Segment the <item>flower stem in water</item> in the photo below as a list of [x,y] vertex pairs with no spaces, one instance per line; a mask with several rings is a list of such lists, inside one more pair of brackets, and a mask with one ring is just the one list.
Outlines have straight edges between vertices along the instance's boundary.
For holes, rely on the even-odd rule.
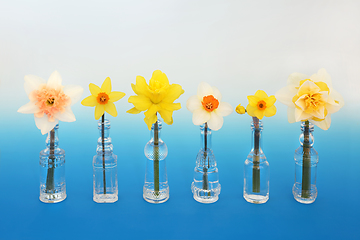
[[102,150],[103,154],[102,158],[103,162],[103,182],[104,189],[103,191],[105,195],[106,193],[106,180],[105,169],[106,171],[105,166],[105,150],[104,133],[105,116],[105,112],[102,116],[102,130],[101,134],[102,132],[101,138],[102,136]]
[[50,150],[49,161],[47,162],[51,163],[51,164],[50,168],[49,166],[47,171],[46,186],[46,192],[49,193],[54,193],[55,188],[54,183],[54,177],[55,163],[55,159],[56,159],[54,154],[55,146],[55,131],[53,128],[50,132]]
[[154,191],[155,196],[158,196],[159,194],[159,187],[160,189],[159,182],[159,143],[159,138],[158,131],[159,133],[158,127],[158,123],[156,120],[154,127]]
[[254,146],[253,165],[253,192],[258,193],[260,192],[260,167],[259,169],[260,157],[259,144],[260,138],[259,119],[255,117],[253,117],[254,127],[255,128],[254,135]]
[[306,121],[305,124],[304,134],[303,151],[303,161],[302,182],[302,188],[301,197],[304,198],[308,198],[310,197],[311,183],[311,156],[310,152],[311,150],[310,143],[309,122],[310,121]]
[[[207,156],[207,134],[208,126],[206,121],[204,131],[204,161],[203,174],[203,190],[207,190],[209,189],[208,174],[207,172],[209,167],[209,160]],[[208,163],[206,167],[206,159],[208,159]],[[210,196],[210,192],[209,191],[207,195]]]

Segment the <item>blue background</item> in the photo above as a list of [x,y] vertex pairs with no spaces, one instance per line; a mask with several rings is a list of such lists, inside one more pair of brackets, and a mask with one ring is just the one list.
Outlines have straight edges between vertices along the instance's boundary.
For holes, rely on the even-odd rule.
[[[308,1],[294,2],[278,1],[178,1],[133,1],[129,3],[121,1],[63,1],[59,2],[37,1],[12,1],[0,3],[0,125],[0,239],[97,239],[101,238],[130,239],[238,239],[251,237],[255,239],[359,239],[360,164],[358,151],[360,128],[360,99],[359,95],[360,35],[360,3],[356,1]],[[286,85],[288,74],[299,72],[310,75],[325,67],[332,77],[334,88],[344,96],[346,106],[332,116],[332,125],[327,132],[315,127],[315,148],[319,153],[317,184],[319,193],[315,202],[308,206],[294,201],[291,190],[294,182],[294,151],[299,145],[300,123],[288,124],[285,105],[276,102],[278,113],[273,117],[264,119],[263,150],[270,164],[270,199],[266,204],[258,205],[247,203],[243,198],[243,165],[251,146],[250,116],[233,114],[225,118],[223,129],[213,133],[213,150],[217,160],[222,191],[218,202],[206,205],[193,200],[191,190],[196,155],[200,147],[200,127],[192,125],[190,112],[185,107],[187,98],[195,94],[199,81],[205,81],[218,87],[223,95],[223,100],[235,107],[238,103],[247,104],[246,96],[261,88],[271,95]],[[60,146],[66,151],[66,169],[67,199],[59,204],[44,204],[39,201],[39,153],[45,146],[45,138],[36,127],[32,115],[23,115],[16,112],[18,108],[28,102],[23,86],[23,77],[29,73],[47,79],[54,70],[58,70],[63,77],[63,85],[76,84],[85,88],[83,98],[89,95],[88,86],[90,82],[100,85],[107,76],[111,77],[114,90],[126,92],[126,96],[116,104],[119,115],[116,119],[110,116],[112,141],[118,161],[119,200],[113,204],[97,204],[92,201],[92,158],[95,153],[98,134],[93,108],[87,108],[78,103],[72,107],[78,121],[71,123],[60,123]],[[181,84],[185,92],[179,99],[182,109],[173,113],[174,125],[163,125],[162,136],[168,147],[167,167],[171,198],[165,203],[157,205],[146,203],[142,197],[145,169],[144,146],[150,137],[142,115],[132,115],[124,113],[132,107],[126,99],[133,94],[130,85],[138,74],[148,79],[156,68],[166,73],[171,83]]]

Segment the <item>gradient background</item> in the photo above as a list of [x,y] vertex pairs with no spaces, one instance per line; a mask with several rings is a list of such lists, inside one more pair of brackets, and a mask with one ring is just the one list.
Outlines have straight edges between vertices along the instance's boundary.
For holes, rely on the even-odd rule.
[[[1,120],[0,135],[0,239],[126,239],[261,239],[359,239],[359,187],[360,179],[359,175],[360,93],[360,5],[359,1],[284,1],[138,1],[20,1],[0,1],[0,96]],[[327,132],[315,127],[315,148],[319,153],[317,186],[319,192],[317,200],[311,205],[298,204],[293,198],[291,190],[294,182],[294,151],[299,145],[300,123],[287,123],[286,106],[276,102],[278,112],[273,118],[264,118],[263,148],[271,169],[269,202],[262,205],[249,204],[243,198],[243,163],[250,149],[250,116],[234,114],[226,117],[222,130],[213,133],[213,150],[217,159],[222,189],[219,201],[209,205],[197,203],[192,197],[190,186],[192,181],[196,155],[199,150],[199,127],[192,124],[190,112],[186,110],[186,99],[195,94],[199,82],[205,81],[219,88],[223,95],[223,100],[235,106],[240,103],[247,105],[246,96],[261,88],[271,95],[286,85],[287,75],[296,72],[312,75],[320,68],[325,68],[332,77],[334,88],[343,95],[346,103],[339,113],[332,115],[332,126]],[[114,90],[126,92],[126,96],[115,104],[120,115],[116,118],[109,117],[112,123],[111,135],[118,161],[119,201],[113,204],[97,204],[92,201],[92,158],[95,153],[98,132],[93,108],[83,107],[79,102],[72,108],[77,118],[75,123],[60,123],[60,145],[66,152],[66,178],[68,199],[58,204],[44,204],[39,201],[39,153],[45,146],[45,138],[36,127],[32,115],[23,115],[15,111],[29,101],[22,86],[24,75],[33,74],[47,79],[54,70],[60,71],[64,85],[77,84],[85,89],[83,98],[89,95],[88,83],[100,85],[107,76],[111,77]],[[144,146],[150,137],[142,115],[131,115],[124,112],[132,107],[126,99],[133,94],[130,83],[134,83],[137,75],[144,76],[148,81],[156,68],[166,73],[171,83],[181,84],[185,92],[178,100],[183,108],[173,113],[174,125],[163,125],[162,137],[169,147],[167,166],[171,198],[165,204],[155,205],[144,202],[142,195],[145,167]]]

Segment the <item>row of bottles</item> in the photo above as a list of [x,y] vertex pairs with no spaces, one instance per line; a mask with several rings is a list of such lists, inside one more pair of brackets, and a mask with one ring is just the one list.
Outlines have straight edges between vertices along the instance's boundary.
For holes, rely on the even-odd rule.
[[[98,126],[100,133],[97,145],[96,154],[93,159],[93,200],[98,203],[110,203],[118,201],[117,162],[117,157],[113,152],[113,146],[109,136],[110,120],[99,120]],[[66,199],[65,166],[65,151],[59,148],[58,125],[48,134],[46,141],[46,148],[40,152],[40,201],[48,203],[55,203]],[[169,188],[165,161],[168,151],[166,144],[162,141],[160,136],[162,125],[160,119],[151,127],[151,139],[146,145],[144,151],[146,158],[146,164],[145,183],[143,189],[143,198],[150,203],[161,203],[169,200]],[[252,136],[252,148],[245,161],[244,172],[244,190],[243,195],[246,201],[259,204],[267,202],[269,198],[269,183],[270,177],[269,164],[262,150],[262,139],[263,123],[258,119],[254,117],[251,124]],[[295,152],[295,183],[293,187],[294,198],[301,203],[311,203],[315,201],[317,195],[316,182],[316,169],[318,161],[318,155],[313,146],[314,141],[312,133],[315,127],[307,121],[301,124],[300,146]],[[211,147],[211,139],[212,133],[206,123],[200,126],[201,147],[196,159],[196,165],[194,171],[194,180],[191,186],[194,199],[202,203],[212,203],[218,200],[221,188],[216,160]]]

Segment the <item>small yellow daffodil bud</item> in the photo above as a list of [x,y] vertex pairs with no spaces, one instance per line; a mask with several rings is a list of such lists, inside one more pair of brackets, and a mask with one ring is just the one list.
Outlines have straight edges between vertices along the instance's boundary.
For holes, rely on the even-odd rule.
[[235,111],[239,114],[245,114],[246,112],[246,110],[244,106],[240,106],[242,105],[240,104],[236,107]]

